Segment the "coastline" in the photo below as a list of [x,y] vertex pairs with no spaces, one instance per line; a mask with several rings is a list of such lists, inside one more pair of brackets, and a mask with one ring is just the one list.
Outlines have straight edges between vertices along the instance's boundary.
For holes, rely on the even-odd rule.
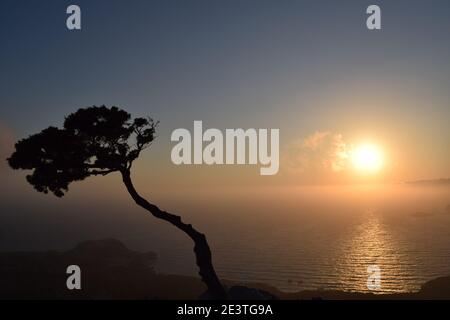
[[[64,299],[103,300],[107,299],[145,300],[149,299],[166,300],[190,300],[205,299],[206,288],[198,277],[156,273],[153,266],[157,258],[156,254],[149,252],[141,253],[129,249],[119,241],[114,239],[104,239],[105,240],[88,241],[81,243],[74,248],[64,252],[49,251],[45,252],[0,252],[0,300],[18,299],[23,300],[37,299],[42,300]],[[224,285],[235,293],[232,297],[233,300],[262,299],[303,300],[369,300],[450,299],[450,275],[431,280],[423,284],[418,292],[383,294],[351,292],[332,290],[306,290],[290,293],[284,292],[272,286],[263,283],[241,282],[223,280]],[[66,286],[67,275],[66,271],[67,265],[78,264],[82,271],[82,290],[68,290]]]

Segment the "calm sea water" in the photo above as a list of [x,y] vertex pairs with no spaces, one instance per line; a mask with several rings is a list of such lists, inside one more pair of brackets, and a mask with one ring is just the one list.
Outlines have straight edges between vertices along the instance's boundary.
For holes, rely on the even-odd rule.
[[[207,233],[212,246],[216,268],[221,277],[238,281],[267,283],[285,291],[295,291],[309,289],[336,289],[350,291],[367,292],[368,265],[378,265],[381,270],[381,287],[378,293],[417,291],[423,283],[436,277],[450,275],[450,214],[449,210],[450,196],[449,188],[391,186],[360,189],[346,188],[307,188],[259,191],[252,194],[228,195],[231,201],[218,200],[213,206],[195,208],[200,211],[211,210],[215,211],[206,217],[188,216]],[[163,272],[190,274],[196,273],[191,247],[184,237],[177,241],[168,241],[167,247],[162,246],[158,268]]]
[[[402,292],[419,290],[423,283],[436,277],[450,275],[450,186],[413,187],[404,185],[313,187],[262,187],[254,188],[243,186],[218,188],[157,193],[141,184],[142,193],[166,210],[177,213],[207,235],[213,252],[214,263],[219,274],[223,278],[245,282],[260,282],[269,284],[285,291],[296,291],[308,289],[334,289],[367,292],[368,265],[378,265],[381,270],[381,287],[377,292]],[[36,193],[30,189],[30,204],[17,200],[5,193],[0,206],[3,213],[0,218],[0,251],[66,249],[86,239],[117,238],[133,249],[144,251],[156,251],[159,255],[157,270],[165,273],[197,275],[191,240],[171,225],[154,218],[134,204],[122,189],[117,191],[117,196],[112,199],[109,191],[103,196],[83,193],[84,186],[80,184],[79,189],[73,188],[71,197],[62,200]]]

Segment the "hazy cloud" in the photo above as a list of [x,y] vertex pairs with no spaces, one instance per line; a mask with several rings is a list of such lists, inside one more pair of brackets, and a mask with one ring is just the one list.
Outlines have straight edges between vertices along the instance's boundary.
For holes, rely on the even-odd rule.
[[318,131],[304,138],[292,143],[287,153],[287,157],[286,161],[289,168],[291,170],[302,173],[310,173],[314,174],[323,173],[337,173],[345,170],[348,164],[349,150],[349,146],[344,140],[341,134],[337,134],[330,132]]

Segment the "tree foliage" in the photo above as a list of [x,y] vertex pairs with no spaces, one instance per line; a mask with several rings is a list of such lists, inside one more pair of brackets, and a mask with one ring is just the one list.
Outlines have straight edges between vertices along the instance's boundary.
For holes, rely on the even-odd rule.
[[59,197],[63,196],[71,182],[83,180],[92,175],[105,175],[117,171],[129,170],[134,160],[139,157],[141,151],[148,147],[155,138],[155,131],[158,123],[150,118],[138,118],[132,119],[129,113],[116,107],[109,108],[104,106],[98,107],[94,106],[80,109],[66,117],[63,128],[50,127],[16,143],[14,152],[8,160],[9,165],[14,169],[23,169],[32,170],[31,174],[27,175],[27,180],[37,191],[46,193],[51,192]]

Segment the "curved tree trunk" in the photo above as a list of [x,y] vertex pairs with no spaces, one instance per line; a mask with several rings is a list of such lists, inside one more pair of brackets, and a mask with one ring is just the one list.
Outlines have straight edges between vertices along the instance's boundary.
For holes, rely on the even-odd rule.
[[213,299],[226,299],[227,295],[225,290],[215,272],[212,262],[211,252],[205,235],[193,228],[191,224],[186,224],[182,222],[181,217],[161,210],[155,205],[150,203],[138,194],[132,183],[130,172],[129,170],[123,170],[121,173],[125,185],[132,198],[138,205],[147,210],[155,217],[166,221],[170,223],[186,233],[194,242],[194,252],[196,256],[196,262],[199,269],[199,274],[202,280],[206,285]]

